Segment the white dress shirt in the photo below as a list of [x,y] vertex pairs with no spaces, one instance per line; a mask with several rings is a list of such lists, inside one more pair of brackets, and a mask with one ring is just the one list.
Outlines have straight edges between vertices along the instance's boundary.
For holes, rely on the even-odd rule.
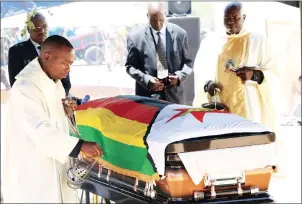
[[164,25],[162,29],[159,31],[157,31],[150,26],[155,40],[157,46],[158,40],[158,34],[156,33],[160,32],[160,36],[163,42],[165,50],[166,48],[166,26]]
[[33,39],[30,39],[32,43],[35,47],[35,48],[39,56],[40,54],[40,50],[37,48],[40,46],[42,45],[40,45],[32,40]]

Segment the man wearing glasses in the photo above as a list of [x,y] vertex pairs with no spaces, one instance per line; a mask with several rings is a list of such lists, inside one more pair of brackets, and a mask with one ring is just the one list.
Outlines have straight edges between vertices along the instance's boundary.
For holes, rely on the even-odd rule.
[[[28,40],[17,44],[13,46],[9,49],[8,60],[8,68],[10,84],[12,87],[14,83],[16,75],[30,62],[38,56],[40,55],[41,45],[47,37],[48,30],[48,26],[45,17],[41,13],[37,13],[31,17],[30,21],[33,23],[34,27],[33,29],[27,27],[30,37]],[[68,95],[71,88],[69,73],[66,78],[62,79],[61,81],[65,90],[66,95]]]

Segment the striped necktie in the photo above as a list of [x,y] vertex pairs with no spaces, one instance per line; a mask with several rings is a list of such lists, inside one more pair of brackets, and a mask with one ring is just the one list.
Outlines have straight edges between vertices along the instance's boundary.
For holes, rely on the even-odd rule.
[[168,76],[168,72],[167,61],[165,51],[164,45],[160,35],[160,32],[157,32],[158,37],[158,41],[156,49],[157,53],[157,76],[159,79],[163,79],[167,77]]

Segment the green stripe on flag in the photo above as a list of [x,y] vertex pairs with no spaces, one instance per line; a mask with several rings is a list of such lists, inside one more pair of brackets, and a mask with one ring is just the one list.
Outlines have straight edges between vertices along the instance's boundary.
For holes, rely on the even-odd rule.
[[127,170],[136,171],[143,174],[150,176],[154,175],[157,172],[155,172],[151,163],[147,157],[147,149],[139,147],[127,145],[108,138],[108,137],[104,136],[101,132],[94,128],[87,126],[78,125],[79,132],[81,133],[81,138],[86,141],[97,142],[102,148],[104,152],[104,156],[101,158],[103,159],[111,164]]

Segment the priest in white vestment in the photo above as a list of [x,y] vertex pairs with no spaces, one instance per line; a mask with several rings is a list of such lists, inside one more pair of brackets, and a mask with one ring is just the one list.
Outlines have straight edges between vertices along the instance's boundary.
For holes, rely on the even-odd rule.
[[70,70],[70,66],[74,60],[74,49],[68,40],[58,35],[48,37],[43,44],[40,56],[28,64],[16,77],[16,81],[9,93],[8,104],[7,130],[2,147],[4,160],[2,162],[3,168],[2,181],[3,199],[5,203],[77,203],[77,198],[76,191],[67,186],[67,182],[66,171],[68,167],[69,156],[76,157],[81,151],[90,157],[98,157],[103,154],[102,150],[96,143],[86,142],[75,137],[70,137],[68,123],[61,100],[65,98],[65,93],[60,79],[66,77]]
[[[246,16],[243,11],[241,2],[232,2],[227,5],[224,12],[224,23],[226,30],[226,34],[216,34],[210,35],[202,41],[197,55],[195,61],[195,98],[193,104],[200,107],[204,103],[215,101],[220,102],[226,105],[231,112],[259,123],[268,128],[275,131],[277,127],[279,91],[279,79],[277,71],[276,62],[271,53],[267,39],[260,34],[248,31],[243,26]],[[215,87],[222,90],[214,94]],[[210,97],[210,94],[214,95],[214,97]]]

